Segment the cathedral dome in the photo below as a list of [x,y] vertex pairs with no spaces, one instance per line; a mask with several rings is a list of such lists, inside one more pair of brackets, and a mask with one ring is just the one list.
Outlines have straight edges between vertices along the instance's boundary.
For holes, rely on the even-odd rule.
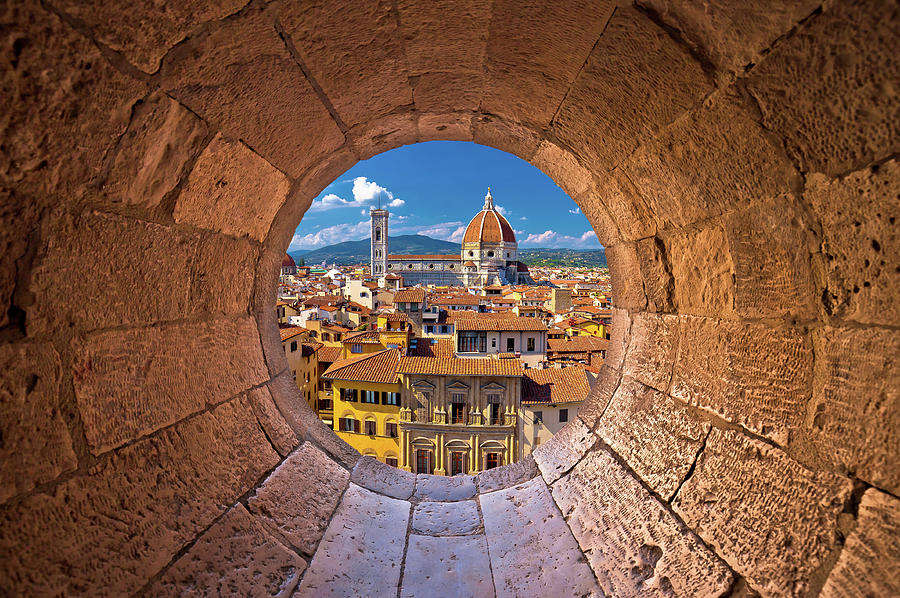
[[296,268],[296,264],[294,260],[290,255],[286,253],[283,259],[282,264],[282,269],[289,268]]
[[497,211],[493,204],[493,200],[489,189],[485,199],[485,204],[481,211],[470,221],[463,238],[463,243],[494,243],[507,242],[512,243],[516,242],[514,231],[504,216]]

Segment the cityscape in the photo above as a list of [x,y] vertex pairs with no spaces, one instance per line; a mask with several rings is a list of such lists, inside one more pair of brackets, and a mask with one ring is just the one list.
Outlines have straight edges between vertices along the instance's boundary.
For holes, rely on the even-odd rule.
[[286,254],[281,266],[276,311],[281,340],[292,376],[305,400],[322,421],[362,454],[406,471],[447,476],[475,473],[520,461],[574,418],[593,385],[608,348],[612,316],[609,273],[605,266],[546,265],[547,255],[533,251],[535,266],[524,263],[515,233],[488,189],[481,209],[468,221],[457,253],[431,254],[392,253],[389,234],[391,215],[387,208],[370,209],[369,263],[311,265]]

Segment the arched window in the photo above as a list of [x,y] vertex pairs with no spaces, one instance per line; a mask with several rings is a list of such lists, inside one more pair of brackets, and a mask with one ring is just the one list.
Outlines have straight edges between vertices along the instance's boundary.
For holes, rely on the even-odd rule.
[[381,239],[381,231],[380,227],[376,227],[375,232],[375,241],[380,243]]
[[375,252],[375,256],[376,258],[380,258],[381,256],[381,251],[380,249],[376,249]]
[[489,256],[487,257],[494,257],[494,251],[488,251],[487,255]]

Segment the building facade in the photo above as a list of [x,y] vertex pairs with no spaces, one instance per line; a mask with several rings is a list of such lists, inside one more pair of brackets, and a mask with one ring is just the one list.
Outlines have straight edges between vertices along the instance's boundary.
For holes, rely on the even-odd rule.
[[494,206],[492,195],[488,189],[483,208],[470,221],[464,235],[459,255],[447,254],[389,254],[387,231],[389,216],[388,210],[374,209],[370,211],[371,223],[371,276],[382,277],[389,273],[402,276],[404,286],[411,286],[432,284],[442,286],[482,286],[494,284],[533,284],[526,266],[518,260],[517,244],[514,232],[508,221]]

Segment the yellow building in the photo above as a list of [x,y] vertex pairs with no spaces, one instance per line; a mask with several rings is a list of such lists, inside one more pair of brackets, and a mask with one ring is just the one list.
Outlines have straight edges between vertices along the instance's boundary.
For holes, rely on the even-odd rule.
[[318,413],[317,396],[317,389],[319,384],[317,352],[322,344],[308,341],[308,330],[301,327],[280,328],[281,340],[290,371],[302,395],[312,409]]
[[405,313],[386,313],[377,315],[377,328],[380,333],[380,340],[388,346],[401,347],[408,347],[411,339],[413,336],[412,325],[408,317]]
[[573,317],[566,321],[566,334],[571,337],[582,336],[591,336],[601,338],[606,338],[606,329],[603,324],[589,319],[578,317]]
[[368,455],[393,466],[399,466],[399,435],[400,385],[398,373],[399,350],[387,349],[373,353],[363,354],[334,362],[324,373],[322,378],[331,383],[334,424],[336,434],[364,455]]
[[523,370],[521,361],[513,359],[416,357],[400,357],[399,371],[402,387],[400,422],[401,468],[408,471],[441,475],[450,475],[474,473],[517,461],[518,414]]
[[349,333],[343,337],[341,359],[348,359],[355,356],[365,355],[382,351],[388,348],[386,340],[382,340],[382,333],[378,331],[363,331],[359,332]]
[[580,365],[562,368],[534,369],[525,370],[522,385],[520,420],[522,424],[520,437],[521,457],[527,456],[536,448],[548,440],[577,415],[579,408],[590,390],[590,379],[586,370]]

